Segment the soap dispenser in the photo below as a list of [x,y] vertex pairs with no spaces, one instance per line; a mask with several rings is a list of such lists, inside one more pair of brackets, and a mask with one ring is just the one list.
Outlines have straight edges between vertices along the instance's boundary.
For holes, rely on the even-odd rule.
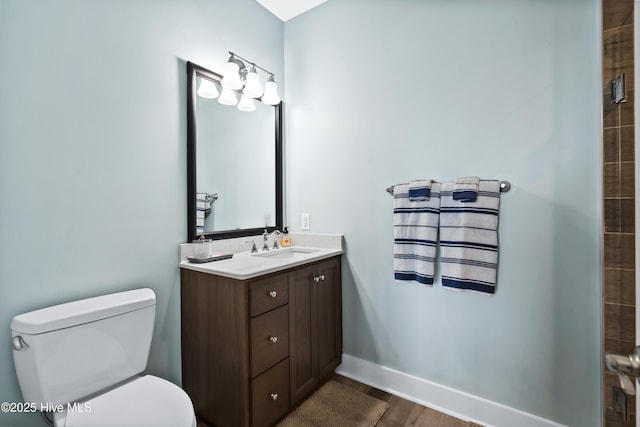
[[291,246],[291,241],[287,227],[285,227],[282,235],[281,242],[281,246],[282,248]]

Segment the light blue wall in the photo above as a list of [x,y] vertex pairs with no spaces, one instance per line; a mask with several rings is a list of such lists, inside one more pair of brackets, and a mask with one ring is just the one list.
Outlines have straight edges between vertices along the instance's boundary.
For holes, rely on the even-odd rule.
[[[571,426],[597,426],[600,421],[600,294],[599,209],[600,96],[599,2],[595,0],[484,0],[431,1],[333,0],[285,24],[287,216],[292,230],[300,230],[300,212],[310,212],[311,232],[344,232],[346,245],[344,272],[344,349],[346,353]],[[439,282],[431,289],[392,281],[392,198],[384,191],[387,186],[417,178],[433,178],[443,181],[469,175],[510,180],[514,189],[502,197],[500,220],[501,250],[497,294],[493,297],[443,290]]]
[[[186,60],[192,61],[220,72],[230,49],[253,60],[283,77],[283,24],[253,0],[162,0],[154,1],[94,0],[0,0],[0,344],[0,401],[21,402],[9,344],[11,318],[18,313],[74,299],[142,286],[154,288],[158,298],[155,330],[148,370],[179,384],[180,378],[180,338],[178,244],[186,240]],[[39,425],[41,421],[32,416],[0,413],[0,425]]]

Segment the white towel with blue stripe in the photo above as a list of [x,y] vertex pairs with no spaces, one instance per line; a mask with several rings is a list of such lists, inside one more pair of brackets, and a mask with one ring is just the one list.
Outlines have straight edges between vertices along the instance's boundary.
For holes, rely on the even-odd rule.
[[204,224],[206,215],[211,211],[211,204],[207,196],[207,193],[196,193],[196,234],[204,234]]
[[479,189],[479,183],[480,181],[478,177],[462,177],[456,179],[454,186],[452,195],[453,199],[463,202],[475,202],[477,198],[477,194]]
[[410,182],[408,191],[409,199],[411,202],[429,200],[432,182],[432,180],[421,179],[419,180],[414,180]]
[[393,216],[394,228],[394,279],[401,281],[412,281],[422,285],[433,285],[439,220],[440,202],[440,183],[431,183],[429,200],[409,201],[409,184],[399,184],[394,186],[394,212]]
[[446,287],[490,294],[494,294],[497,280],[498,250],[498,222],[500,195],[499,181],[492,181],[480,180],[478,188],[477,200],[473,202],[464,202],[453,199],[455,183],[443,183],[441,190],[440,238],[440,256],[442,285]]

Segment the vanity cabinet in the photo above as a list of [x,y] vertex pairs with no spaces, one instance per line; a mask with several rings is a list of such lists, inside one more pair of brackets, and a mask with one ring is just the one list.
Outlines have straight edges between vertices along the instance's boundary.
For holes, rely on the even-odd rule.
[[313,391],[340,364],[342,349],[341,307],[341,274],[339,257],[292,271],[288,276],[290,305],[295,307],[290,316],[289,330],[290,334],[290,397],[292,406],[296,405]]
[[191,398],[199,418],[215,427],[265,427],[273,425],[329,378],[340,362],[342,347],[340,257],[339,256],[247,280],[240,280],[181,268],[181,281],[182,385]]

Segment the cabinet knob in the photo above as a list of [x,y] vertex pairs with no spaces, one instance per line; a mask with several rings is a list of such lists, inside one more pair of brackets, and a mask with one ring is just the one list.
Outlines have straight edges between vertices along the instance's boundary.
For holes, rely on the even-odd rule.
[[275,298],[277,297],[277,292],[274,290],[269,292],[270,297]]
[[316,276],[312,279],[317,283],[319,283],[320,279],[320,277],[318,276]]
[[276,344],[278,340],[277,336],[272,336],[269,338],[271,342],[275,344],[275,342]]
[[278,394],[276,393],[271,393],[271,395],[270,396],[273,401],[276,401],[278,398]]
[[325,280],[325,276],[323,275],[321,275],[320,278],[320,280],[324,281]]

